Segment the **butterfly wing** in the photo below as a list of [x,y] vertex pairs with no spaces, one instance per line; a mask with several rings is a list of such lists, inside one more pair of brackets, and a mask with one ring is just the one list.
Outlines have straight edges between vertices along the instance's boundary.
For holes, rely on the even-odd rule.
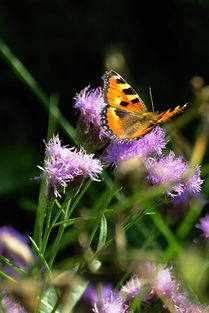
[[120,75],[113,71],[109,71],[111,72],[106,72],[103,77],[104,83],[104,99],[107,105],[123,110],[123,109],[126,111],[139,113],[140,112],[144,112],[148,111],[142,100],[132,87],[123,79]]
[[102,125],[105,131],[111,135],[115,135],[121,139],[128,139],[129,135],[131,134],[139,127],[140,117],[144,112],[147,112],[147,109],[142,100],[133,88],[117,73],[113,71],[105,73],[103,77],[104,83],[104,88],[103,93],[106,106],[102,112],[101,118],[102,120]]
[[118,74],[114,70],[106,73],[103,77],[104,81],[104,100],[106,105],[102,112],[101,117],[102,127],[107,133],[113,137],[118,137],[118,139],[125,140],[137,139],[144,135],[154,128],[157,125],[166,121],[173,116],[186,108],[186,105],[182,106],[178,106],[173,110],[169,110],[159,114],[152,112],[147,112],[147,109],[142,100],[132,87]]
[[[184,110],[187,106],[187,104],[186,104],[182,106],[177,106],[176,108],[172,110],[168,110],[165,112],[158,114],[157,114],[150,112],[144,113],[139,116],[136,114],[128,113],[126,117],[125,114],[118,114],[121,115],[118,121],[120,124],[119,129],[121,129],[124,131],[118,137],[123,140],[125,139],[129,140],[134,139],[138,139],[150,131],[156,126],[162,123],[163,123],[175,115],[179,113]],[[119,109],[114,109],[117,110]]]
[[117,137],[122,140],[136,139],[144,134],[149,131],[148,127],[151,125],[154,118],[154,113],[151,112],[140,114],[119,109],[114,107],[108,106],[103,110],[102,119],[102,125],[104,129],[109,135]]

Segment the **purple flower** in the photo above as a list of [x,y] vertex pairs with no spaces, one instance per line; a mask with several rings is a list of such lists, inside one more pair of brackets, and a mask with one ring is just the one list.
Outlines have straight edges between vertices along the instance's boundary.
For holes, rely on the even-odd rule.
[[197,223],[196,227],[202,230],[203,232],[204,237],[207,238],[209,237],[209,214],[206,215],[200,219],[198,225]]
[[116,293],[111,293],[111,294],[108,298],[102,299],[102,302],[99,306],[96,301],[94,304],[93,311],[95,313],[123,313],[127,312],[128,307],[125,303],[123,298],[121,297]]
[[92,180],[98,181],[98,174],[102,172],[102,168],[101,163],[98,159],[95,159],[93,154],[86,154],[83,148],[79,152],[74,149],[70,149],[65,146],[61,146],[61,144],[58,136],[52,138],[46,146],[46,155],[47,157],[45,161],[44,167],[37,166],[43,171],[42,177],[43,175],[46,179],[48,189],[53,191],[55,196],[61,196],[59,192],[58,193],[58,188],[61,187],[65,190],[68,186],[69,182],[73,181],[77,178],[82,178],[88,177]]
[[102,92],[101,88],[100,88],[89,90],[90,86],[87,86],[79,93],[73,98],[76,100],[74,107],[80,110],[82,118],[88,123],[92,123],[96,126],[100,126],[100,114],[102,110],[105,105],[102,94]]
[[102,110],[105,105],[102,94],[101,88],[89,90],[89,86],[85,88],[79,93],[75,97],[75,102],[74,107],[80,110],[80,116],[78,121],[76,130],[77,132],[77,138],[80,143],[84,146],[87,151],[92,152],[103,147],[105,143],[110,139],[101,127],[100,114]]
[[[0,227],[0,254],[4,256],[21,268],[26,270],[28,266],[34,262],[34,258],[31,250],[29,246],[29,242],[28,238],[17,231],[13,228],[9,226],[4,226]],[[8,265],[3,266],[3,271],[8,274],[12,276],[18,276],[20,275],[18,271],[17,271],[12,267]]]
[[127,294],[132,298],[135,298],[138,294],[142,288],[143,287],[143,283],[141,278],[137,275],[134,275],[123,287],[122,285],[121,292]]
[[[197,165],[193,170],[189,168],[189,162],[184,162],[182,157],[175,158],[175,154],[171,150],[168,156],[161,156],[158,158],[147,158],[144,163],[146,168],[148,172],[148,178],[154,185],[159,184],[168,184],[174,182],[176,182],[174,186],[169,190],[166,193],[172,197],[183,195],[183,193],[188,194],[197,195],[201,189],[200,185],[204,182],[200,178],[200,169]],[[186,178],[187,175],[190,175],[190,177]]]
[[[2,299],[2,303],[5,308],[7,313],[27,313],[27,311],[22,307],[21,306],[21,305],[13,300],[9,297],[5,297]],[[2,313],[1,309],[0,312],[1,313]]]
[[203,181],[200,177],[200,166],[196,166],[193,170],[192,175],[186,182],[185,184],[185,188],[184,193],[189,194],[197,195],[201,190],[201,186],[203,182]]
[[89,302],[92,304],[100,302],[99,300],[100,300],[99,298],[103,299],[103,301],[111,295],[112,291],[112,286],[111,284],[107,284],[102,287],[100,298],[97,291],[95,287],[91,285],[87,288],[82,297],[82,300]]
[[165,132],[159,127],[157,127],[137,141],[124,142],[116,140],[112,140],[106,149],[104,154],[103,159],[107,165],[113,164],[117,164],[131,158],[140,157],[144,158],[145,157],[152,153],[158,154],[162,154],[162,149],[166,147]]
[[176,310],[177,308],[178,312],[183,313],[208,313],[209,307],[208,308],[204,307],[200,304],[196,305],[198,304],[193,304],[189,303],[185,304],[186,303],[182,303],[182,305],[178,306],[176,306]]
[[158,295],[171,295],[176,289],[176,283],[173,279],[170,269],[166,268],[159,268],[152,282],[152,287],[155,292],[157,292]]

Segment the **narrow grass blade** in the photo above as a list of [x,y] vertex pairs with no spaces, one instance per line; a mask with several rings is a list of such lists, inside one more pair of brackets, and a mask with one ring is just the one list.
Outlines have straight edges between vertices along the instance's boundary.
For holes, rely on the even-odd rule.
[[7,309],[5,307],[2,302],[2,299],[0,299],[0,309],[2,312],[3,313],[7,313]]
[[36,251],[42,261],[46,268],[49,272],[51,275],[51,271],[49,266],[43,255],[33,239],[29,236],[28,236],[32,243],[32,244]]
[[176,253],[180,255],[180,254],[184,253],[184,251],[177,239],[176,240],[175,236],[170,229],[166,224],[163,219],[161,215],[156,211],[156,214],[150,215],[149,215],[152,220],[153,220],[154,224],[158,227],[159,231],[163,234],[165,238],[168,243]]
[[7,279],[11,281],[16,283],[17,281],[10,276],[5,273],[4,272],[0,270],[0,276],[2,276],[2,277]]
[[26,273],[27,275],[27,272],[13,263],[13,262],[1,255],[0,254],[0,259],[8,265],[10,266],[16,270],[20,273],[25,275]]

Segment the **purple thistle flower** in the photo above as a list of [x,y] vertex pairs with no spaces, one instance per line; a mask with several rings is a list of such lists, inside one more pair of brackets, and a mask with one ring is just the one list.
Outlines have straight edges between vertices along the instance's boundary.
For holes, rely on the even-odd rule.
[[[138,275],[133,275],[130,280],[121,288],[120,293],[126,297],[126,304],[129,305],[130,305],[134,298],[141,292],[144,287],[147,287],[144,279]],[[149,288],[146,290],[146,294],[143,294],[143,298],[142,301],[144,305],[148,305],[151,303],[155,296],[153,290]]]
[[163,130],[159,127],[155,127],[153,130],[137,141],[124,142],[116,140],[112,140],[106,149],[104,154],[103,159],[107,165],[114,164],[118,164],[126,160],[137,157],[143,157],[141,158],[147,157],[150,153],[161,154],[163,149],[166,145],[165,134]]
[[[2,303],[5,308],[7,313],[27,313],[27,311],[18,303],[13,300],[9,297],[6,297],[6,296],[2,299]],[[2,313],[1,309],[0,312],[1,313]]]
[[196,166],[193,171],[192,174],[192,176],[187,180],[185,184],[185,188],[184,193],[187,194],[193,194],[194,196],[198,194],[201,190],[201,186],[203,182],[203,181],[200,177],[200,166]]
[[178,306],[176,306],[176,310],[177,308],[178,312],[183,313],[208,313],[209,311],[209,307],[207,308],[204,307],[200,304],[196,305],[198,304],[193,304],[189,303],[185,304],[186,303],[182,303],[182,305]]
[[[17,231],[12,227],[10,226],[3,226],[1,227],[0,228],[0,253],[3,257],[4,256],[14,263],[16,265],[25,270],[27,269],[28,265],[32,264],[34,261],[34,257],[31,250],[29,246],[29,242],[28,238]],[[8,265],[3,266],[3,271],[8,274],[12,276],[18,276],[21,274],[12,267]]]
[[197,223],[196,227],[202,230],[203,232],[204,237],[207,238],[209,237],[209,214],[206,215],[200,219],[198,225]]
[[111,293],[111,295],[107,298],[101,300],[103,300],[101,304],[102,305],[98,305],[95,301],[94,305],[93,310],[94,313],[123,313],[127,312],[128,307],[125,303],[123,298],[121,297],[116,293]]
[[95,287],[91,285],[87,288],[82,297],[82,300],[88,302],[92,303],[90,304],[98,303],[100,302],[100,298],[101,296],[101,299],[105,300],[105,299],[110,297],[112,292],[112,286],[111,284],[107,284],[102,287],[101,293],[100,297],[99,297],[98,293]]
[[69,182],[73,181],[77,178],[81,178],[81,180],[88,176],[92,180],[98,181],[98,174],[102,172],[102,168],[101,163],[98,159],[95,159],[93,154],[86,154],[83,148],[79,152],[74,149],[70,149],[65,146],[61,146],[61,144],[58,136],[52,138],[46,146],[46,152],[47,158],[45,162],[44,168],[39,166],[38,166],[43,172],[42,176],[46,178],[48,189],[53,191],[55,196],[61,196],[58,191],[58,187],[62,187],[65,191],[69,184]]
[[157,272],[152,281],[152,287],[155,292],[159,295],[159,294],[164,296],[167,295],[171,295],[172,293],[176,291],[176,283],[173,279],[170,269],[166,268],[159,268],[157,271]]
[[78,139],[87,150],[91,152],[97,149],[102,148],[109,138],[106,134],[101,127],[100,114],[105,105],[102,94],[101,88],[89,90],[90,86],[85,88],[73,98],[77,101],[75,101],[74,107],[80,110],[80,115],[79,120],[77,126],[77,135]]
[[96,126],[100,126],[100,114],[102,110],[105,105],[102,94],[102,92],[101,88],[97,88],[95,89],[89,90],[90,86],[87,86],[79,93],[73,98],[76,100],[74,107],[80,110],[82,118],[85,119],[86,123],[92,123]]
[[123,287],[122,285],[121,292],[126,294],[130,296],[131,298],[135,298],[138,294],[142,288],[143,287],[143,283],[141,279],[138,275],[134,275]]
[[179,195],[188,194],[196,195],[200,192],[201,188],[200,186],[204,182],[200,178],[200,169],[198,165],[193,169],[192,174],[187,180],[185,177],[191,170],[188,162],[184,162],[182,157],[175,158],[175,154],[171,150],[168,156],[162,156],[159,158],[149,158],[145,160],[145,166],[148,172],[148,178],[154,185],[159,184],[168,184],[177,181],[173,187],[169,190],[166,193],[172,197],[181,196]]
[[61,142],[58,135],[57,135],[52,138],[51,138],[47,144],[45,142],[46,147],[45,149],[45,153],[47,157],[52,157],[60,159],[65,157],[67,156],[69,152],[69,147],[68,149],[66,144],[66,146],[61,146]]

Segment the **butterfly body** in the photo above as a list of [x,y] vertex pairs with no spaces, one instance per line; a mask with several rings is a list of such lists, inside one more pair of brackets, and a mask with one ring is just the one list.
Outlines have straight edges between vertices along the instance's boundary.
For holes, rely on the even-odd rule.
[[144,135],[156,126],[183,110],[186,106],[177,106],[173,111],[169,110],[159,114],[156,112],[148,112],[146,107],[143,101],[135,91],[120,75],[113,71],[105,73],[103,77],[104,83],[104,87],[103,94],[106,105],[101,114],[101,121],[103,129],[111,136],[123,140],[137,139]]

